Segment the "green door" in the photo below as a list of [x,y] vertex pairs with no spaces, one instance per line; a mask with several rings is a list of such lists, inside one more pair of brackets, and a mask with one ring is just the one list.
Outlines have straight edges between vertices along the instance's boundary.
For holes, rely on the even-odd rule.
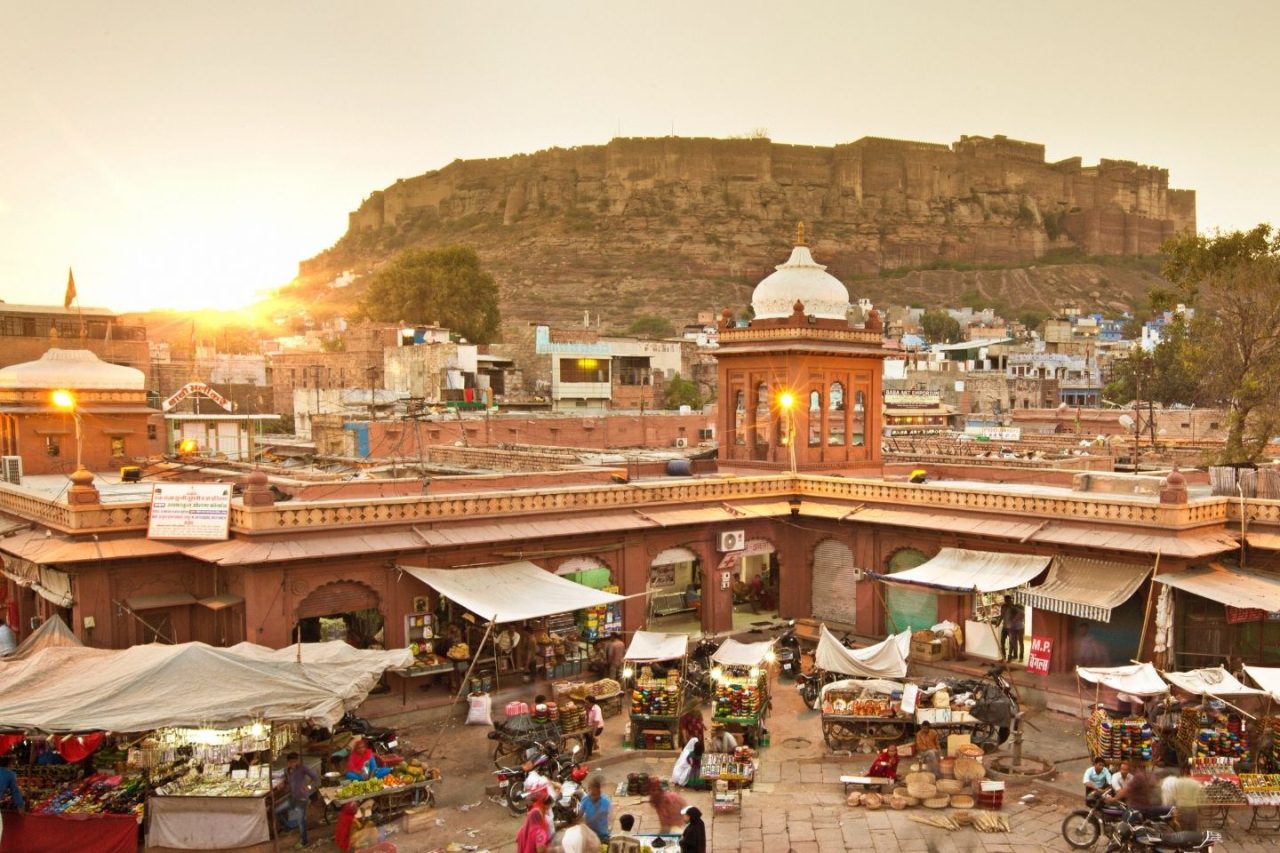
[[[885,585],[885,600],[887,612],[886,632],[892,634],[909,628],[914,631],[930,628],[937,623],[937,593],[897,586]],[[889,561],[888,572],[892,574],[919,566],[930,558],[916,549],[903,549],[894,553]]]

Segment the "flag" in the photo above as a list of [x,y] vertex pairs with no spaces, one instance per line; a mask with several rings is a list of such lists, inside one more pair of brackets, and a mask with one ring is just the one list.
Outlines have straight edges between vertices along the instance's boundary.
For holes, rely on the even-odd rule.
[[64,308],[70,308],[72,304],[77,298],[77,294],[74,279],[71,268],[69,268],[68,275],[68,280],[64,300]]

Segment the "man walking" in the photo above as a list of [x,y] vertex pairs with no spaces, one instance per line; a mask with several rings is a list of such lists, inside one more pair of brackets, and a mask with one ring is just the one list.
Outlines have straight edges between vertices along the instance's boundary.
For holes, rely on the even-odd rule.
[[1011,595],[1005,595],[1000,611],[1000,621],[1002,628],[1002,649],[1005,661],[1021,661],[1023,654],[1023,637],[1025,629],[1025,610],[1022,606],[1015,604]]
[[284,830],[297,828],[299,832],[299,840],[294,847],[301,848],[309,847],[307,828],[307,810],[313,783],[317,790],[320,785],[320,779],[316,771],[300,762],[298,752],[289,752],[286,757],[286,765],[284,780],[287,789],[284,796],[276,807],[276,813]]

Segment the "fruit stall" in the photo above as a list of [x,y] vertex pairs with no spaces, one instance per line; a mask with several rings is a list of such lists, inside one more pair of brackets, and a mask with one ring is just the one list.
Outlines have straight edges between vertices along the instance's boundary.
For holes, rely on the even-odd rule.
[[683,684],[688,642],[688,635],[636,631],[626,652],[623,671],[624,687],[630,687],[630,719],[628,727],[628,742],[637,749],[677,749],[681,747],[678,741],[679,718],[685,709]]
[[725,640],[712,656],[712,680],[714,685],[712,720],[724,725],[727,730],[741,735],[747,746],[757,748],[764,745],[764,722],[770,708],[769,664],[773,656],[772,642],[742,643],[731,638]]
[[339,786],[322,787],[320,793],[327,813],[353,803],[370,803],[375,823],[380,823],[410,807],[422,804],[435,805],[435,796],[433,786],[441,778],[438,770],[426,766],[415,760],[411,760],[396,767],[394,772],[384,777],[358,781],[349,779]]

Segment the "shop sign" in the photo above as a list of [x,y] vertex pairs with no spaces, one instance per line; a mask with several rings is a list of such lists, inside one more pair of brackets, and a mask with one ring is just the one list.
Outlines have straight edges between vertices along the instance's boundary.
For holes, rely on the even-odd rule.
[[992,441],[1020,441],[1022,429],[1018,427],[1001,427],[965,426],[965,434],[976,437],[984,437]]
[[1052,642],[1051,637],[1033,636],[1027,664],[1027,672],[1048,676],[1051,658]]
[[173,483],[153,485],[149,523],[148,538],[161,539],[180,539],[225,540],[228,536],[230,505],[232,490],[231,484],[209,483]]
[[193,394],[200,394],[208,398],[227,411],[233,411],[233,404],[206,383],[195,382],[186,384],[162,403],[162,410],[168,411]]

